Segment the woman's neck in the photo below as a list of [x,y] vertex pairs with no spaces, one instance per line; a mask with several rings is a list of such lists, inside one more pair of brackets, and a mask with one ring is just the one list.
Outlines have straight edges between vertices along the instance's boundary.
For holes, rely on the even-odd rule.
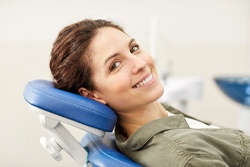
[[118,123],[123,129],[125,133],[127,138],[131,136],[135,131],[145,124],[146,124],[154,120],[168,116],[168,114],[163,106],[158,102],[154,102],[140,107],[133,110],[131,110],[128,112],[117,112],[119,118]]

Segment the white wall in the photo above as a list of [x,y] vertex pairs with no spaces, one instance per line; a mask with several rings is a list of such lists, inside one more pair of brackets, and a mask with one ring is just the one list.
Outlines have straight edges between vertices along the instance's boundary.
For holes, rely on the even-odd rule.
[[[50,51],[53,42],[60,29],[66,25],[85,18],[96,18],[100,16],[104,18],[111,18],[119,23],[148,50],[149,46],[149,28],[150,16],[154,14],[158,15],[158,38],[157,58],[159,68],[172,62],[171,75],[179,77],[194,76],[202,76],[205,82],[203,98],[198,101],[192,101],[188,103],[188,112],[193,115],[202,119],[211,121],[226,127],[236,127],[238,111],[242,108],[224,96],[214,84],[213,77],[220,75],[249,75],[250,71],[250,2],[246,0],[141,0],[134,1],[130,0],[123,1],[111,0],[97,0],[93,1],[79,0],[70,1],[50,0],[37,1],[33,0],[0,0],[0,71],[1,77],[0,90],[1,94],[0,117],[0,131],[1,135],[0,144],[0,166],[16,167],[51,166],[55,167],[78,166],[69,156],[65,155],[62,162],[57,162],[47,155],[40,145],[39,140],[41,135],[47,134],[40,124],[36,113],[30,111],[24,101],[22,95],[25,84],[29,81],[35,79],[51,79],[48,63]],[[77,129],[70,128],[74,135],[80,139],[83,132]]]

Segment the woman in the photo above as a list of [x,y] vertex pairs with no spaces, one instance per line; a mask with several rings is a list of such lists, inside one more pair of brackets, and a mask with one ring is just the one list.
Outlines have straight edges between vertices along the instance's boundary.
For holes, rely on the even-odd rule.
[[176,112],[178,111],[170,107],[164,107],[157,101],[163,93],[163,87],[160,82],[153,60],[149,54],[142,50],[136,40],[132,38],[124,32],[122,28],[108,21],[102,20],[84,20],[77,23],[65,27],[59,34],[53,46],[51,54],[50,68],[54,78],[54,83],[56,87],[96,100],[113,108],[118,116],[118,120],[115,132],[118,148],[125,154],[138,163],[144,166],[174,166],[178,167],[201,166],[217,166],[221,167],[232,166],[250,166],[250,137],[243,134],[238,131],[230,129],[211,128],[199,122],[204,128],[192,128],[192,120],[185,118],[180,114],[173,115],[171,112]]

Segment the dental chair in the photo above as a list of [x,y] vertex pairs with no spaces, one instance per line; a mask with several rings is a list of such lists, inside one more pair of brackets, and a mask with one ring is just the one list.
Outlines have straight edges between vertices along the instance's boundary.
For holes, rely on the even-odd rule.
[[[40,114],[40,120],[42,124],[48,131],[51,136],[49,140],[43,137],[39,140],[46,151],[54,158],[59,161],[62,157],[59,151],[64,150],[81,166],[98,167],[141,167],[141,165],[137,164],[118,151],[115,142],[115,138],[112,132],[117,121],[117,117],[114,111],[107,106],[88,98],[75,94],[54,88],[52,82],[44,80],[34,80],[27,84],[24,91],[24,98],[32,110]],[[62,123],[65,123],[76,127],[86,131],[86,134],[79,143],[67,130]]]

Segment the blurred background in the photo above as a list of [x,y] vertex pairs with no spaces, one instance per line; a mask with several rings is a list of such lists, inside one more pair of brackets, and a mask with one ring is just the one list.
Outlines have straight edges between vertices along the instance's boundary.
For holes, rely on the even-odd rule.
[[[45,0],[41,1],[33,0],[0,0],[0,74],[1,78],[0,89],[0,138],[0,166],[9,167],[36,167],[59,167],[78,166],[69,156],[64,153],[62,162],[57,162],[48,155],[40,145],[39,140],[41,136],[47,136],[47,132],[43,128],[39,121],[38,115],[29,109],[23,98],[24,85],[29,81],[36,79],[52,79],[48,64],[52,45],[58,33],[64,26],[86,18],[104,18],[114,21],[124,27],[124,29],[140,43],[141,47],[153,54],[161,76],[184,78],[193,76],[202,78],[203,83],[202,90],[202,97],[195,100],[188,100],[186,104],[186,112],[200,119],[209,121],[222,126],[232,128],[237,128],[239,113],[242,106],[227,98],[216,85],[212,78],[219,76],[249,76],[250,72],[250,0],[244,0],[128,0],[124,1],[114,0],[95,0],[91,1],[81,0]],[[84,132],[72,127],[68,127],[75,137],[80,140]]]

